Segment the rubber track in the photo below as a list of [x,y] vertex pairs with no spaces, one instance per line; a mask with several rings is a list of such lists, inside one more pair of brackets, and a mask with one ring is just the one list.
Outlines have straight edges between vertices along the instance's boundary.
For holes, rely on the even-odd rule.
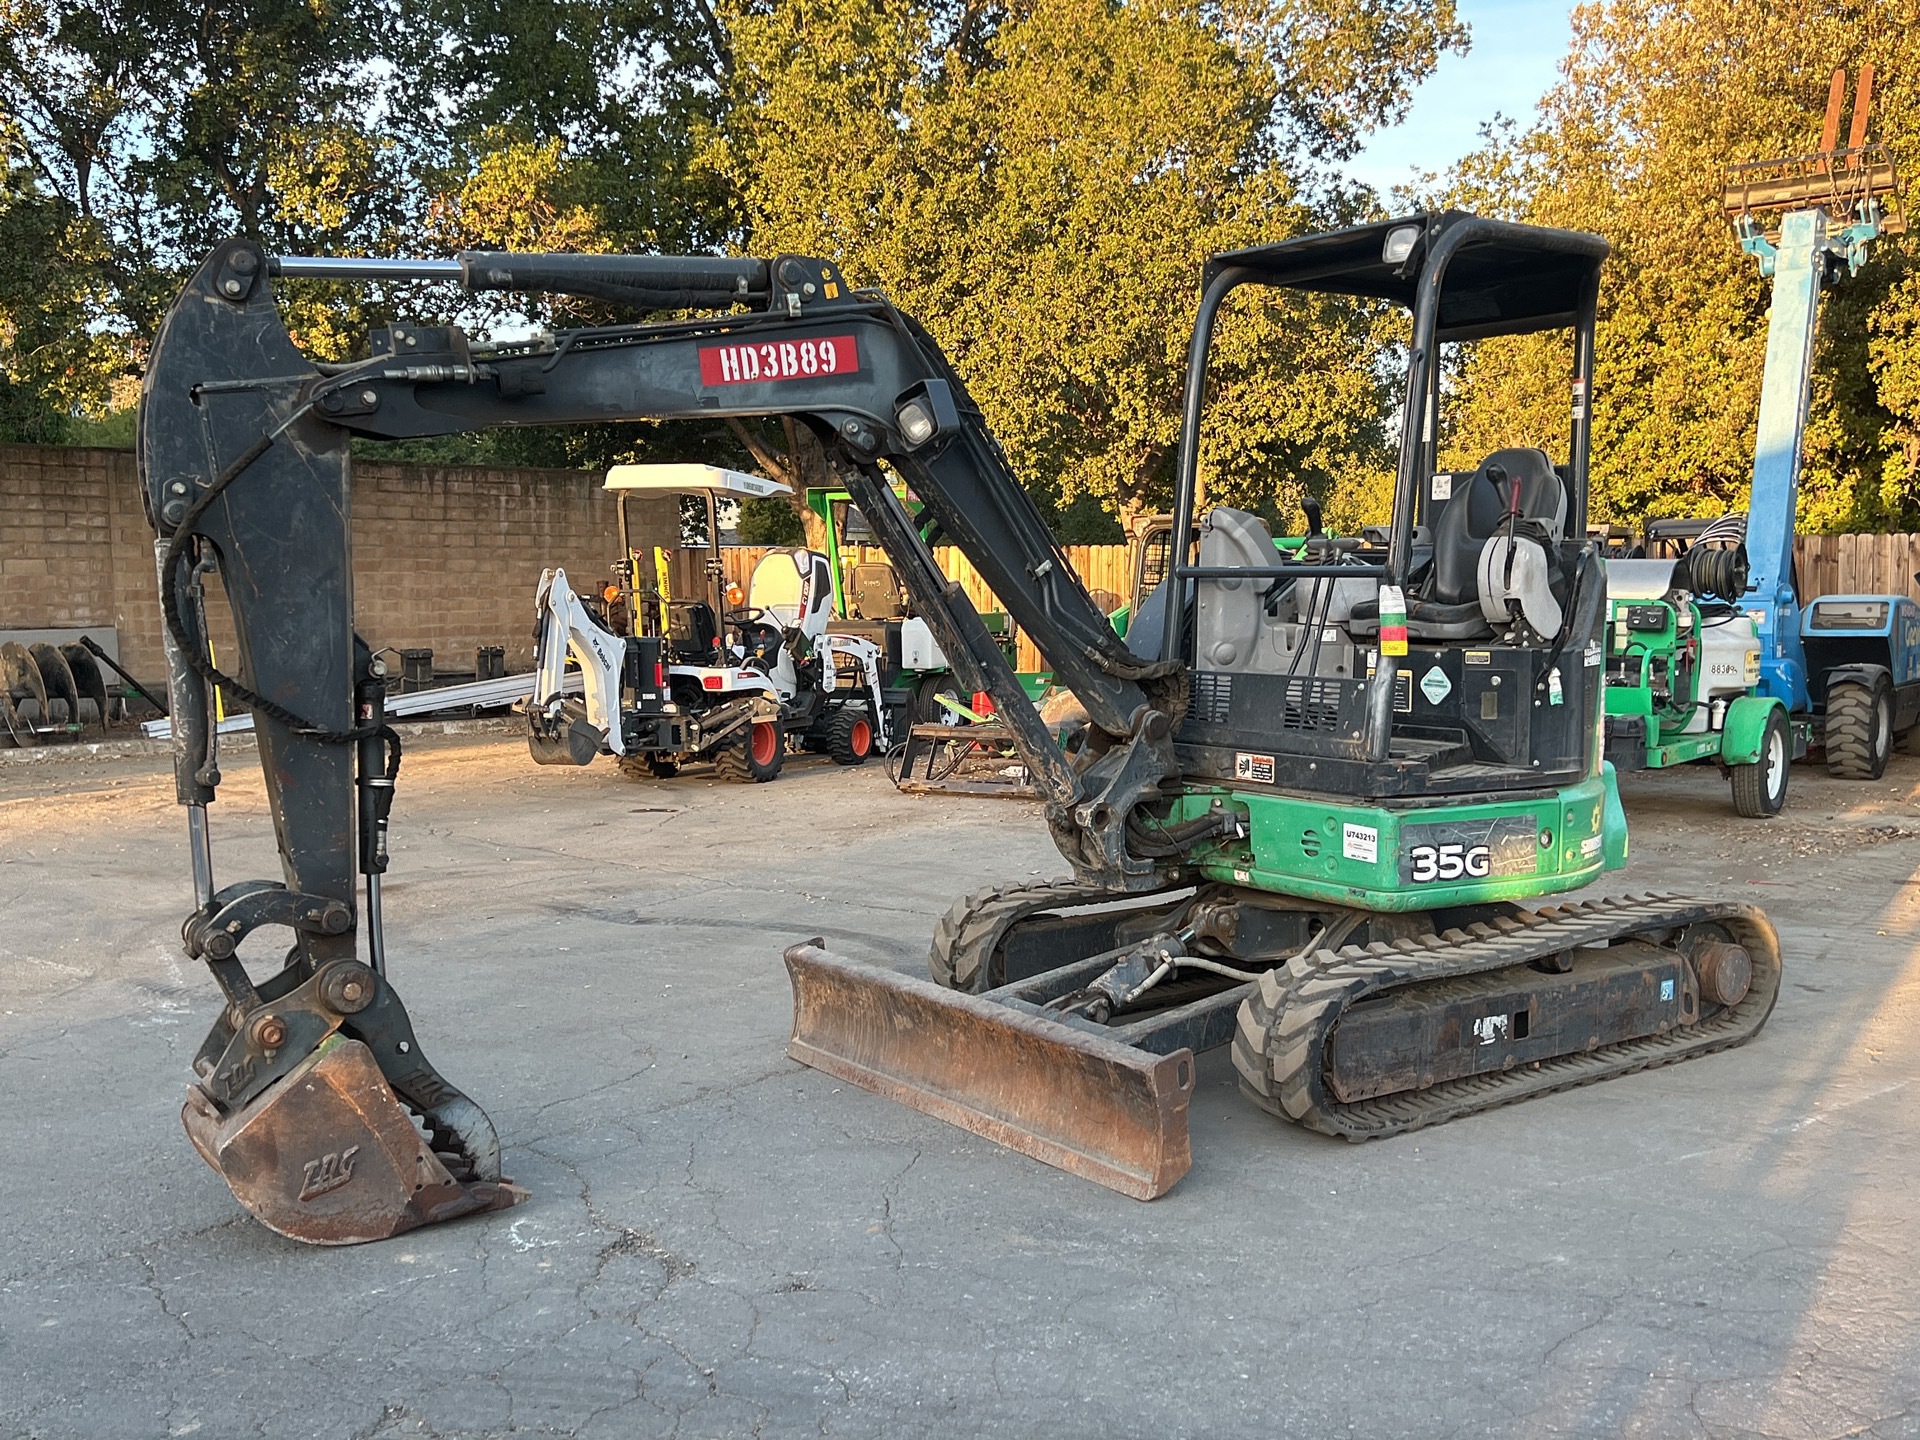
[[1053,909],[1132,899],[1130,895],[1065,879],[1033,883],[1009,883],[968,894],[955,901],[937,923],[929,951],[928,968],[933,979],[942,986],[978,994],[1001,983],[990,974],[989,961],[1015,923]]
[[[1543,1094],[1564,1090],[1739,1045],[1758,1033],[1774,1006],[1781,978],[1781,961],[1775,929],[1757,907],[1654,894],[1551,907],[1428,937],[1310,953],[1266,974],[1241,1009],[1231,1055],[1245,1093],[1267,1110],[1322,1133],[1356,1141],[1403,1133]],[[1327,1086],[1323,1063],[1330,1037],[1346,1007],[1363,997],[1435,980],[1518,966],[1571,948],[1702,923],[1723,925],[1752,956],[1752,985],[1743,1001],[1695,1025],[1505,1071],[1447,1081],[1426,1088],[1350,1103],[1339,1102]]]

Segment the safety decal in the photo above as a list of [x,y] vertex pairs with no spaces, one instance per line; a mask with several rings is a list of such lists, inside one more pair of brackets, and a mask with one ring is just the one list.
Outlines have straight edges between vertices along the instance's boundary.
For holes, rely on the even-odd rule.
[[1235,779],[1267,784],[1273,784],[1275,779],[1275,761],[1273,756],[1243,752],[1235,752]]

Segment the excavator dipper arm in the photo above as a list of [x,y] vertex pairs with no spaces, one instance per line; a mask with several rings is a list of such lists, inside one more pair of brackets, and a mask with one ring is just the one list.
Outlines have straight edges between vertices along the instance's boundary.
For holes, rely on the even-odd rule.
[[[296,1239],[348,1244],[523,1198],[499,1173],[498,1144],[486,1115],[427,1064],[385,972],[378,897],[399,740],[384,723],[382,665],[353,631],[349,451],[352,437],[422,437],[500,426],[761,415],[791,415],[819,435],[963,681],[992,695],[1044,797],[1053,836],[1082,885],[1112,891],[1156,891],[1178,879],[1178,850],[1133,845],[1141,820],[1178,782],[1170,734],[1179,708],[1178,668],[1140,660],[1120,642],[1080,582],[938,347],[913,321],[870,292],[849,292],[831,264],[808,258],[469,255],[452,262],[276,261],[238,238],[211,253],[169,312],[152,355],[140,413],[140,472],[166,614],[178,800],[188,808],[197,901],[184,929],[188,953],[209,963],[228,1003],[201,1053],[184,1117],[195,1144],[257,1217]],[[707,318],[580,330],[481,347],[454,327],[395,326],[374,335],[368,360],[318,365],[293,343],[271,291],[271,276],[434,275],[469,288],[558,291],[648,309],[708,310]],[[284,876],[215,890],[206,816],[220,778],[209,718],[214,684],[251,706]],[[1090,715],[1090,740],[1071,760],[1056,746],[964,592],[947,580],[887,482],[884,466],[906,479],[942,534],[960,547]],[[241,937],[265,923],[291,929],[293,946],[273,978],[254,983],[236,952]],[[238,664],[223,674],[211,662],[204,584],[217,571],[231,613]]]

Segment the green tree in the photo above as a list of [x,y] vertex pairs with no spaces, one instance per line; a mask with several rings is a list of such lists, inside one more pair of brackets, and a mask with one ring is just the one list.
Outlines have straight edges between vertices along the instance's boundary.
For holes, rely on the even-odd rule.
[[[1631,522],[1650,516],[1714,513],[1746,506],[1765,343],[1768,288],[1754,261],[1740,251],[1720,207],[1722,174],[1731,162],[1808,153],[1817,148],[1831,70],[1873,61],[1881,78],[1872,127],[1908,173],[1920,159],[1920,8],[1913,1],[1800,0],[1759,13],[1746,0],[1617,0],[1579,7],[1562,79],[1527,130],[1499,129],[1456,176],[1456,198],[1476,209],[1604,233],[1613,246],[1603,282],[1593,449],[1594,518]],[[1881,241],[1865,272],[1827,290],[1802,480],[1801,523],[1807,529],[1901,528],[1920,523],[1920,276],[1908,241]],[[1471,463],[1498,444],[1564,437],[1569,358],[1558,340],[1539,337],[1480,346],[1461,375],[1461,412],[1450,436],[1453,463]]]
[[[725,117],[707,157],[737,196],[750,243],[759,253],[790,249],[836,256],[858,282],[877,284],[934,332],[1040,499],[1059,507],[1088,496],[1121,514],[1167,503],[1188,334],[1205,256],[1361,214],[1366,199],[1335,184],[1332,169],[1367,127],[1395,117],[1440,50],[1465,43],[1448,0],[1387,0],[1147,7],[1117,0],[1036,0],[1014,7],[933,7],[902,0],[738,0],[720,10],[732,42]],[[1247,313],[1214,368],[1216,417],[1205,456],[1211,493],[1260,505],[1327,484],[1376,442],[1383,401],[1370,361],[1367,326],[1305,311]]]

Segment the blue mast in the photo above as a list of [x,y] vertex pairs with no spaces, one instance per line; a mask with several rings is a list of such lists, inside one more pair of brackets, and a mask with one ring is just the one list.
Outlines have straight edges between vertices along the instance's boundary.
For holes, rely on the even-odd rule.
[[[1865,144],[1866,119],[1872,91],[1871,67],[1862,68],[1848,147],[1836,148],[1844,74],[1835,72],[1820,153],[1733,167],[1724,198],[1744,251],[1755,256],[1773,283],[1745,542],[1750,566],[1749,589],[1743,603],[1761,643],[1759,694],[1778,698],[1793,715],[1810,710],[1807,669],[1801,638],[1801,611],[1792,580],[1799,484],[1821,293],[1825,283],[1858,272],[1874,239],[1903,227],[1897,208],[1891,218],[1882,213],[1879,197],[1897,192],[1897,180],[1884,146]],[[1755,212],[1783,211],[1777,240],[1766,236]],[[1837,227],[1830,214],[1846,217]]]

